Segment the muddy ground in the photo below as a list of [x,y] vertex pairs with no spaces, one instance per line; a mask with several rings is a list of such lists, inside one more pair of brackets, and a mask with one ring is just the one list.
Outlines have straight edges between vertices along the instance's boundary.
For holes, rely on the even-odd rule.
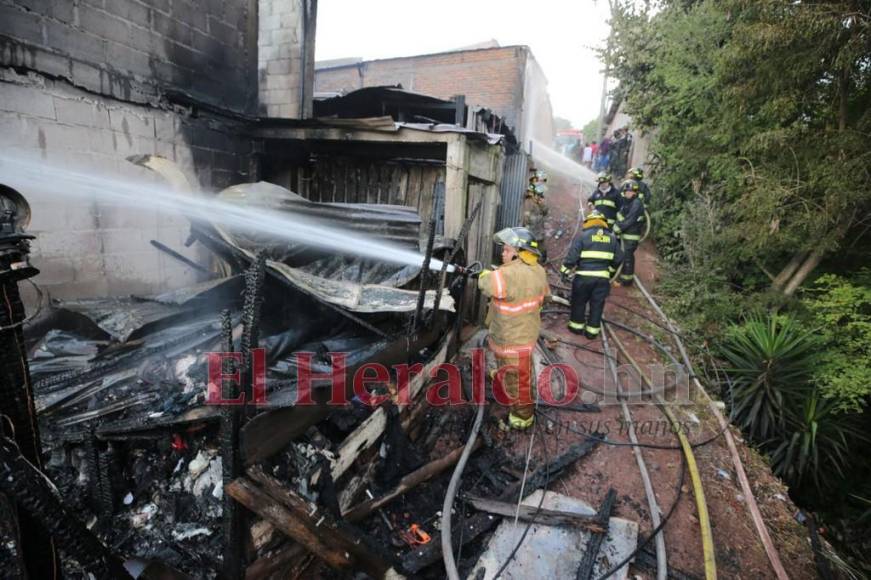
[[[718,570],[720,578],[760,578],[774,575],[749,515],[724,439],[719,437],[695,450],[712,524]],[[648,536],[652,527],[638,467],[631,447],[600,445],[589,457],[579,462],[570,474],[558,482],[555,490],[599,505],[610,487],[617,489],[616,514],[639,522],[641,535]],[[744,444],[737,429],[733,429],[756,499],[788,574],[793,578],[812,578],[816,576],[806,528],[793,519],[798,510],[789,498],[784,484],[772,474],[762,458]],[[664,531],[670,567],[700,577],[704,576],[702,550],[696,506],[688,473],[681,490],[679,502]],[[546,440],[551,456],[583,437],[573,432],[593,429],[608,430],[608,438],[622,442],[629,441],[619,405],[603,406],[600,414],[582,414],[564,410],[553,414],[554,425]],[[578,209],[578,185],[552,177],[548,194],[550,232],[566,230],[570,233],[549,243],[550,259],[564,254]],[[661,509],[667,513],[674,502],[681,469],[681,454],[677,450],[644,448],[643,453]],[[624,305],[652,319],[659,320],[636,288],[613,288],[604,316],[661,337],[669,345],[667,334],[649,322],[616,306]],[[659,445],[677,445],[677,438],[663,426],[664,417],[657,407],[649,404],[630,405],[639,441]],[[563,362],[572,366],[595,390],[602,387],[606,360],[602,355],[561,344],[556,348]],[[719,432],[716,421],[702,402],[675,407],[678,420],[687,427],[691,442],[706,441]],[[637,252],[637,273],[647,288],[655,294],[659,268],[654,245],[648,239]],[[631,354],[641,365],[662,363],[664,357],[644,341],[624,331],[615,330]],[[567,313],[545,314],[544,328],[566,339],[601,351],[601,339],[593,341],[570,334],[566,328]],[[514,436],[515,453],[524,453],[528,443],[527,435]],[[559,285],[558,263],[549,272],[552,285]],[[631,572],[645,578],[655,576],[636,566]],[[556,290],[567,297],[570,292]]]

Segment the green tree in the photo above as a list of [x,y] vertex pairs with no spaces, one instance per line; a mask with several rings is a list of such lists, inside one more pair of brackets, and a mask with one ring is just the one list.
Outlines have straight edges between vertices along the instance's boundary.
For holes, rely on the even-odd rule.
[[613,50],[605,54],[636,124],[656,131],[653,151],[658,161],[657,176],[660,240],[665,256],[748,286],[768,285],[791,296],[827,255],[840,251],[846,242],[867,233],[871,203],[871,152],[864,142],[871,131],[871,22],[865,1],[784,2],[779,0],[707,0],[699,2],[664,2],[655,14],[626,1],[615,10]]
[[599,127],[599,123],[598,118],[594,118],[583,126],[582,131],[587,141],[591,142],[598,139]]

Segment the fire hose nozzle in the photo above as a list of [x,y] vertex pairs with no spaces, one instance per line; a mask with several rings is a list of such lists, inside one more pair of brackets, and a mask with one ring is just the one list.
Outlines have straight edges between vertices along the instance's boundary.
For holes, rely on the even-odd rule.
[[458,265],[454,265],[457,272],[462,275],[469,277],[473,277],[479,275],[483,270],[483,265],[479,262],[476,261],[464,267]]

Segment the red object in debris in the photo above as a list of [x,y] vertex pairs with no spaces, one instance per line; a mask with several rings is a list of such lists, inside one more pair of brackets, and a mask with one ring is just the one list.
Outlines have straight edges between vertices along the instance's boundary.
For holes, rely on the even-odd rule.
[[426,532],[422,530],[418,524],[412,524],[408,531],[402,531],[401,536],[405,542],[412,546],[428,544],[431,540],[431,536]]
[[173,434],[173,439],[171,445],[172,449],[177,451],[181,451],[186,450],[188,446],[179,434]]

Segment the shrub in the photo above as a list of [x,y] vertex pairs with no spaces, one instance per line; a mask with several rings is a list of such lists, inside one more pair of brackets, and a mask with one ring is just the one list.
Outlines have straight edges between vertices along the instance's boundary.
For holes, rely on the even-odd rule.
[[794,319],[787,317],[769,317],[768,321],[757,316],[751,316],[742,325],[732,325],[719,352],[727,362],[726,371],[731,379],[731,393],[732,419],[756,442],[762,443],[783,435],[786,431],[789,404],[802,400],[809,394],[808,382],[812,374],[811,356],[817,344],[808,333],[799,331],[799,326]]

